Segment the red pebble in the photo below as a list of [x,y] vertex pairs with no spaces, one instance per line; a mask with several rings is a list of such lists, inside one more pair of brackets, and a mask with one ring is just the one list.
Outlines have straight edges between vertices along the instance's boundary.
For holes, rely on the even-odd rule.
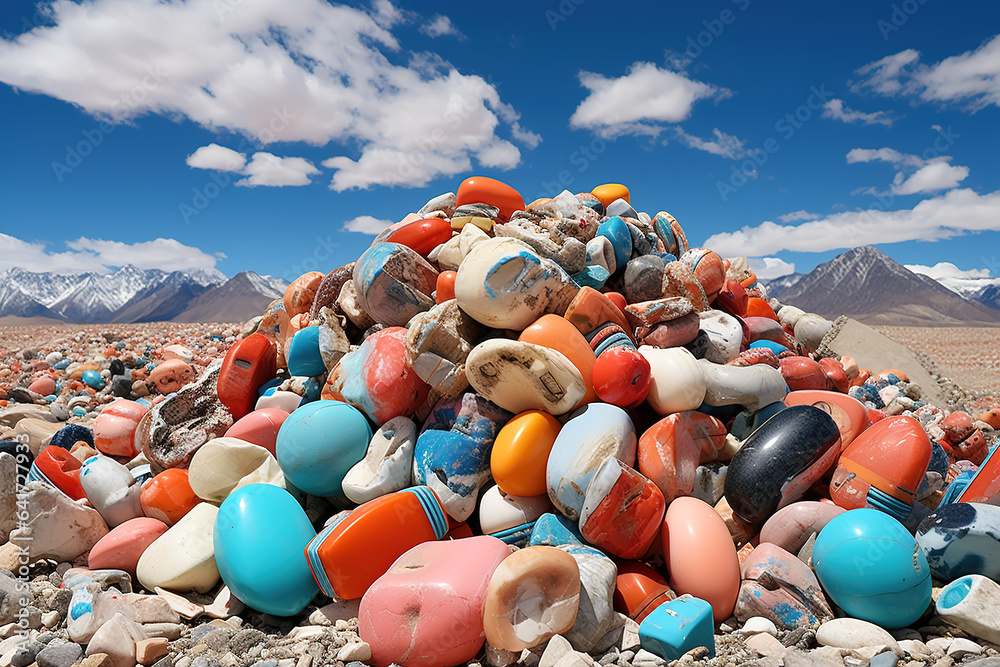
[[650,365],[646,358],[634,348],[622,345],[618,345],[607,350],[597,358],[593,370],[593,382],[596,393],[602,401],[622,407],[636,405],[646,399],[650,386]]
[[868,409],[869,423],[873,424],[886,418],[888,416],[880,410],[874,409]]
[[810,358],[801,356],[790,356],[779,359],[779,369],[789,387],[793,391],[807,389],[827,389],[827,379],[823,368],[815,361]]
[[742,318],[746,318],[749,298],[744,287],[738,282],[727,278],[724,287],[719,293],[713,305],[717,309]]
[[621,310],[623,315],[625,314],[625,309],[627,305],[627,301],[621,293],[613,291],[605,292],[605,296],[616,306]]
[[842,365],[835,359],[826,357],[819,360],[818,362],[827,377],[829,388],[842,393],[847,393],[850,385],[849,379]]
[[774,311],[768,303],[762,299],[754,297],[748,299],[746,314],[749,317],[765,317],[777,321],[778,319]]
[[969,414],[961,411],[956,411],[949,414],[942,422],[941,427],[945,434],[945,438],[949,444],[956,445],[962,442],[972,434],[975,429],[972,418]]
[[961,443],[955,444],[953,448],[957,458],[970,461],[978,466],[984,462],[989,452],[988,446],[985,438],[982,432],[977,429],[964,440]]

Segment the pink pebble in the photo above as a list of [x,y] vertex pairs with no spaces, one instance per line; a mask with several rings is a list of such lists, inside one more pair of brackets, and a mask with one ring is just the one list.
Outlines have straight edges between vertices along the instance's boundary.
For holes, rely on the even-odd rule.
[[236,421],[225,433],[225,437],[233,437],[262,447],[268,450],[272,455],[276,455],[275,450],[277,434],[281,426],[289,415],[286,411],[276,408],[262,408],[253,411]]
[[43,396],[47,396],[55,392],[55,381],[49,377],[43,377],[36,380],[29,385],[28,390],[34,392]]
[[793,503],[778,511],[768,519],[761,529],[760,543],[772,543],[793,554],[798,552],[812,534],[819,533],[829,521],[846,510],[830,503],[813,501],[802,501]]
[[510,553],[510,548],[499,539],[489,536],[476,536],[450,541],[422,543],[406,552],[370,587],[361,600],[359,612],[359,634],[371,647],[371,664],[380,667],[395,663],[404,667],[443,667],[464,663],[475,658],[484,642],[483,616],[486,594],[494,571]]
[[167,531],[168,526],[160,520],[145,517],[140,517],[126,521],[113,529],[98,541],[91,550],[88,559],[88,567],[93,570],[102,569],[117,569],[126,571],[135,577],[137,564],[142,554],[150,544]]
[[124,399],[119,399],[104,408],[92,424],[95,440],[95,446],[101,453],[111,456],[135,457],[137,450],[134,445],[135,432],[140,421],[148,411],[143,405]]

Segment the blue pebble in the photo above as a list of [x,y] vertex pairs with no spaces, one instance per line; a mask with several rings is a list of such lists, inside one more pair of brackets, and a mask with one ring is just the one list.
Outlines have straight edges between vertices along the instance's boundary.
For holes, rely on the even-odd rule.
[[83,383],[92,388],[98,390],[103,389],[105,382],[100,373],[94,370],[85,370],[81,377]]
[[702,646],[708,648],[710,658],[715,656],[714,629],[713,613],[711,605],[706,601],[689,595],[685,595],[661,605],[648,615],[639,626],[639,637],[642,648],[668,661],[676,660],[692,649]]
[[89,447],[94,447],[94,437],[93,432],[89,429],[80,425],[70,424],[57,431],[52,437],[49,444],[57,446],[67,450],[71,449],[74,444],[79,441],[84,441]]
[[632,253],[633,245],[630,230],[622,217],[614,216],[599,225],[596,234],[608,238],[613,247],[616,261],[616,273],[622,273]]
[[320,352],[319,341],[319,326],[308,326],[295,333],[290,342],[287,363],[289,373],[294,376],[314,376],[322,374],[327,370]]

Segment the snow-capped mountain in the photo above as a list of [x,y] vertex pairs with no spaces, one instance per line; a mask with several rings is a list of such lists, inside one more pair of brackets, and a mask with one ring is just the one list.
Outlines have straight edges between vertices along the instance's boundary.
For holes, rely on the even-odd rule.
[[[90,273],[72,274],[36,273],[14,268],[0,273],[0,316],[47,317],[75,323],[136,322],[172,320],[189,310],[201,297],[233,282],[215,268],[185,272],[167,272],[154,269],[144,270],[128,265],[108,274]],[[239,300],[225,311],[235,321],[259,314],[248,310],[266,298],[265,304],[281,296],[286,285],[282,280],[245,271],[243,278],[227,292],[231,299]],[[239,303],[248,311],[244,318]],[[207,317],[212,309],[203,309]],[[223,318],[208,317],[219,322]],[[183,321],[199,321],[188,318]]]
[[769,294],[788,304],[829,317],[846,314],[871,324],[930,326],[953,326],[963,324],[994,324],[1000,321],[1000,311],[977,302],[945,287],[933,279],[913,272],[872,246],[866,246],[850,250],[819,266],[810,273],[791,280],[780,279],[769,283]]

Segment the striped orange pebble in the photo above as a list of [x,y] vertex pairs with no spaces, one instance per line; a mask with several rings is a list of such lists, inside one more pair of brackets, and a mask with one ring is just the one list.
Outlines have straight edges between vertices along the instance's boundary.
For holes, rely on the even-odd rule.
[[714,301],[725,284],[726,276],[725,268],[721,257],[714,251],[704,248],[694,248],[683,254],[679,259],[689,266],[703,288],[709,301]]
[[703,288],[688,265],[679,261],[666,263],[663,276],[663,294],[668,297],[673,296],[685,297],[691,302],[698,312],[709,310],[709,300]]
[[770,366],[777,369],[779,366],[779,360],[777,355],[771,350],[767,348],[751,348],[741,352],[737,358],[727,363],[728,365],[744,367],[753,365],[762,364]]

